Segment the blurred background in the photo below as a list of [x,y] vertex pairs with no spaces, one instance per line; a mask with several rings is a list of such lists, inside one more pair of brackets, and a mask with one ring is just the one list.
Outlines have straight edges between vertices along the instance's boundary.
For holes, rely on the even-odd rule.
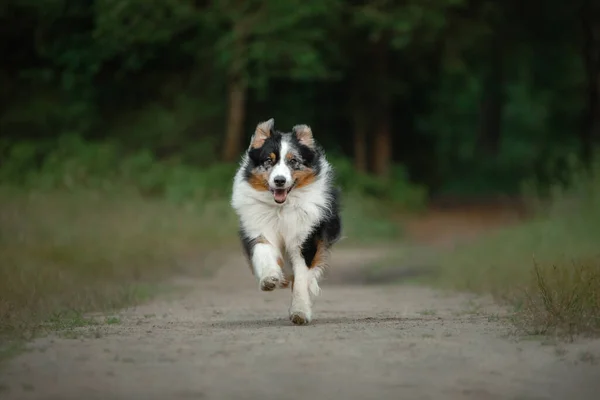
[[[4,0],[0,5],[0,225],[0,294],[0,323],[5,331],[16,332],[68,310],[78,311],[116,306],[151,296],[154,283],[174,273],[204,270],[202,260],[207,250],[235,243],[237,225],[228,204],[233,173],[257,123],[273,117],[279,130],[289,131],[294,124],[308,123],[338,171],[338,183],[345,189],[345,242],[367,246],[406,239],[415,215],[423,218],[439,204],[472,205],[507,199],[552,225],[527,229],[512,248],[522,252],[506,252],[506,241],[496,241],[497,253],[525,256],[523,271],[529,271],[531,254],[538,248],[553,249],[569,240],[578,243],[568,249],[567,257],[594,257],[600,233],[594,148],[600,141],[600,5],[591,0],[533,2],[480,0],[361,0],[214,0]],[[470,257],[475,268],[493,268],[467,250],[459,265]],[[424,230],[446,231],[455,229],[444,219]],[[499,220],[513,218],[493,207],[485,212]],[[557,221],[580,221],[578,228],[561,226]],[[589,303],[600,309],[600,295]],[[551,240],[539,232],[553,232]],[[505,239],[517,240],[513,231]],[[461,213],[455,220],[469,219]]]

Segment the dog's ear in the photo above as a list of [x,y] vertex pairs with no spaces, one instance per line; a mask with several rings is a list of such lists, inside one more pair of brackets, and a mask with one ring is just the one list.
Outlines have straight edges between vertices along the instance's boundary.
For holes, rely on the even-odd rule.
[[292,128],[294,133],[300,144],[304,145],[310,148],[314,148],[315,142],[314,144],[313,134],[311,128],[307,125],[297,125]]
[[262,147],[264,143],[271,135],[272,130],[274,127],[274,118],[269,119],[269,120],[259,123],[256,128],[254,135],[252,136],[250,148],[258,148]]

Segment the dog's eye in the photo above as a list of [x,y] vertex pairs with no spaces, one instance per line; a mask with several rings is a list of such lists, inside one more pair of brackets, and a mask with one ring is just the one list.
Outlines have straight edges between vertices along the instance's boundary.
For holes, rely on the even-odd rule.
[[273,160],[270,158],[268,158],[262,163],[266,166],[272,166],[273,164]]
[[295,168],[299,167],[299,163],[300,164],[298,159],[294,158],[293,158],[289,160],[290,165]]

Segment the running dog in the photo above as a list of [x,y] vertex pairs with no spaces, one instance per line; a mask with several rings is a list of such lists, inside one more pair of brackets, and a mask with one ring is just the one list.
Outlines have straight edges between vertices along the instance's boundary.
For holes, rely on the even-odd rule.
[[319,282],[323,274],[331,247],[341,238],[341,221],[339,213],[339,192],[333,185],[333,169],[326,159],[324,151],[314,139],[311,128],[306,125],[295,125],[290,133],[275,130],[273,118],[257,125],[249,147],[242,158],[234,179],[231,204],[240,220],[240,237],[246,257],[262,291],[270,291],[291,286],[292,294],[289,318],[296,325],[308,324],[312,318],[312,306],[314,298],[320,293]]

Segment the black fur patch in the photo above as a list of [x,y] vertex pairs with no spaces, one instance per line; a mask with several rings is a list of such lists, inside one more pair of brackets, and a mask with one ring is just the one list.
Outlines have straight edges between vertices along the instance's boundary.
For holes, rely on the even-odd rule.
[[312,231],[302,245],[302,255],[308,268],[312,263],[318,250],[318,245],[320,241],[325,248],[327,250],[340,239],[342,226],[341,227],[340,206],[339,201],[340,193],[338,189],[332,188],[330,193],[331,197],[331,201],[330,208],[326,215]]
[[238,231],[239,235],[243,248],[244,254],[248,259],[248,261],[251,261],[253,246],[254,248],[255,241],[254,239],[249,237],[240,226],[239,233]]
[[270,137],[266,139],[263,145],[259,148],[250,148],[247,153],[249,158],[249,162],[245,169],[244,174],[246,180],[250,178],[254,169],[261,166],[270,156],[270,154],[274,153],[276,157],[274,164],[278,162],[280,157],[281,142],[283,135],[279,132],[272,132]]

